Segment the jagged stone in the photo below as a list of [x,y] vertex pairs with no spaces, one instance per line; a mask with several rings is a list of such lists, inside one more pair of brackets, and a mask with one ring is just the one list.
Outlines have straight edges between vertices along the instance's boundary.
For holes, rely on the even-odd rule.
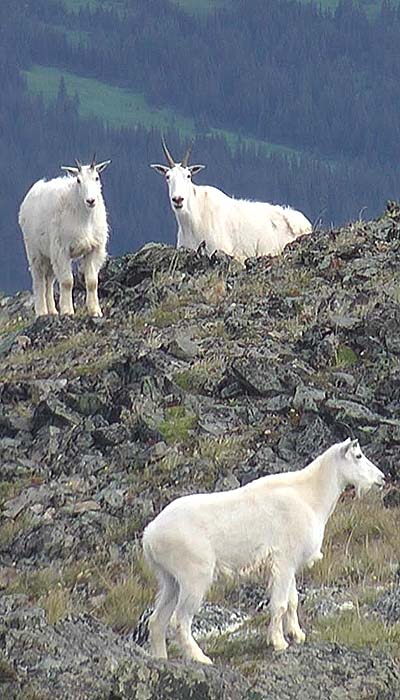
[[[287,247],[283,255],[247,260],[245,268],[218,252],[209,257],[206,250],[190,251],[163,245],[145,246],[141,251],[108,261],[99,279],[105,318],[33,318],[31,295],[23,294],[0,300],[0,324],[22,319],[21,335],[30,340],[23,352],[15,335],[5,333],[0,362],[0,545],[2,601],[15,586],[60,571],[73,605],[102,611],[109,593],[101,578],[118,583],[129,574],[132,560],[138,561],[142,529],[170,500],[188,493],[235,487],[260,476],[301,468],[331,444],[353,434],[367,447],[368,455],[394,481],[383,502],[393,509],[400,507],[394,495],[400,476],[398,454],[400,442],[400,315],[398,295],[400,284],[400,217],[398,204],[392,204],[378,221],[356,223],[333,231],[318,231]],[[225,654],[211,671],[186,664],[154,662],[131,646],[118,657],[121,640],[95,620],[72,618],[52,630],[34,605],[41,596],[32,592],[30,601],[16,598],[6,613],[20,634],[25,628],[28,645],[5,646],[8,634],[0,633],[0,645],[17,673],[16,684],[2,687],[0,661],[0,696],[22,699],[24,691],[47,698],[76,696],[125,700],[147,692],[150,698],[231,698],[233,684],[241,700],[289,698],[359,700],[361,676],[369,699],[398,698],[397,679],[387,658],[363,649],[355,654],[349,649],[321,643],[275,655],[256,641],[257,630],[246,624],[228,640],[257,672],[250,684],[222,669],[232,661]],[[223,616],[255,614],[267,607],[268,591],[261,583],[244,581],[238,587],[226,585]],[[342,598],[334,592],[323,593],[324,607],[335,615],[347,594],[347,583]],[[81,648],[76,652],[81,668],[62,651],[70,644],[71,652],[85,642],[94,658],[87,662]],[[393,588],[382,594],[381,614],[391,606]],[[85,569],[94,563],[101,574],[95,583]],[[78,306],[85,289],[77,287]],[[305,587],[300,595],[309,599],[311,591]],[[117,657],[115,669],[105,665]],[[55,632],[61,652],[53,646]],[[82,565],[82,577],[72,573]],[[393,562],[393,587],[397,575]]]

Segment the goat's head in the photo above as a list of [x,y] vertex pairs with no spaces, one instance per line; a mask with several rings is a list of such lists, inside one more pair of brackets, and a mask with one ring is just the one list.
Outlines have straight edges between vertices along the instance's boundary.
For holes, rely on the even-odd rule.
[[188,164],[191,152],[191,144],[188,148],[181,162],[176,164],[170,153],[164,140],[163,139],[162,144],[164,152],[168,165],[154,164],[150,166],[158,172],[164,175],[167,182],[171,207],[176,212],[187,210],[191,189],[191,181],[193,176],[205,167],[204,165],[195,165],[189,166]]
[[101,185],[100,174],[111,162],[111,160],[104,161],[96,165],[94,154],[92,161],[89,165],[82,165],[79,160],[75,160],[77,167],[65,166],[61,166],[61,169],[67,172],[68,174],[76,179],[76,185],[84,206],[90,210],[95,208],[101,193]]
[[343,479],[346,485],[351,485],[355,487],[358,497],[367,491],[374,485],[383,486],[385,479],[384,474],[366,457],[361,450],[358,440],[352,440],[349,438],[339,445],[339,450],[340,468]]

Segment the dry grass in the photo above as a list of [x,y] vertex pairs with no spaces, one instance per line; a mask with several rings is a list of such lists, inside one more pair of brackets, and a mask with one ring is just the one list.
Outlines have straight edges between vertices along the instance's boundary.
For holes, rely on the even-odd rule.
[[227,361],[220,356],[216,355],[208,358],[204,358],[194,363],[189,368],[179,372],[174,375],[174,380],[183,390],[194,393],[198,393],[203,391],[208,383],[214,379],[221,377]]
[[[115,358],[115,352],[111,351],[100,334],[90,331],[81,331],[54,343],[50,343],[40,348],[30,348],[23,352],[12,352],[0,365],[1,381],[17,381],[27,379],[45,379],[54,376],[54,362],[57,361],[57,376],[66,375],[71,377],[94,373],[103,369]],[[82,364],[82,353],[83,349],[86,363]]]
[[400,659],[400,623],[389,625],[377,617],[365,617],[357,606],[354,610],[343,612],[337,616],[321,618],[315,622],[313,636],[318,638],[352,647],[363,648],[380,649]]
[[342,583],[348,586],[355,584],[384,584],[392,580],[400,558],[400,508],[384,508],[380,495],[368,494],[366,497],[349,502],[346,497],[339,503],[327,526],[322,550],[325,557],[312,570],[310,576],[315,583],[327,585]]
[[44,598],[39,599],[38,604],[45,610],[47,619],[50,624],[54,624],[68,615],[73,611],[77,612],[76,603],[73,604],[71,593],[68,589],[59,584],[56,588],[48,592],[48,593]]

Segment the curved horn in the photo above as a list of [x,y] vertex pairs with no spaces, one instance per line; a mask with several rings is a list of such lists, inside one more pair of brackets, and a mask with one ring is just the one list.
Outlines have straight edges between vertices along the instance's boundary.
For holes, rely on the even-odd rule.
[[162,139],[162,145],[165,156],[168,164],[171,168],[175,166],[175,162],[170,153],[165,142],[164,136]]
[[82,166],[81,162],[77,159],[75,159],[75,162],[79,172],[81,172],[82,168]]
[[194,141],[195,140],[192,140],[188,147],[186,152],[183,158],[181,163],[182,167],[188,167],[189,160],[191,153]]
[[96,165],[96,153],[94,153],[90,166],[90,167],[93,171]]

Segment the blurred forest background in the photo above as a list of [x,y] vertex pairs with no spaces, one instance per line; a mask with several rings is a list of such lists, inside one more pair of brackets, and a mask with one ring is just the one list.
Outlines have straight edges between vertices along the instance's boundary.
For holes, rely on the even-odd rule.
[[333,1],[315,3],[290,0],[87,0],[0,0],[0,73],[3,79],[0,106],[0,151],[2,167],[0,194],[0,291],[10,292],[31,286],[17,215],[18,207],[29,186],[39,177],[56,177],[62,164],[72,164],[75,157],[86,163],[96,151],[98,160],[114,160],[102,181],[111,224],[110,254],[135,250],[148,240],[174,242],[176,227],[162,180],[147,165],[152,162],[163,162],[160,140],[163,132],[177,161],[194,136],[193,161],[208,164],[196,182],[215,185],[232,195],[297,206],[313,221],[328,226],[361,217],[369,218],[382,211],[386,199],[398,198],[400,187],[400,50],[400,11],[398,3]]

